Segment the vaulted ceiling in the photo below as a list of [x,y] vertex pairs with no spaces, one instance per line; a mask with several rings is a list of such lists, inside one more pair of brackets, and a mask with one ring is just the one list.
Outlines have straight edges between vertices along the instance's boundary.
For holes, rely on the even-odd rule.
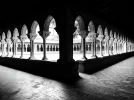
[[[130,7],[130,6],[127,1],[128,0],[91,0],[87,0],[90,2],[80,2],[76,4],[77,3],[70,3],[74,8],[77,7],[78,7],[78,9],[85,12],[86,13],[90,13],[92,14],[98,18],[102,20],[103,20],[109,24],[126,33],[127,36],[131,38],[134,37],[133,33],[132,35],[133,29],[133,16],[132,11],[133,11]],[[31,12],[37,12],[37,14],[43,9],[41,8],[47,7],[52,8],[57,7],[61,5],[60,3],[51,3],[43,4],[39,2],[29,3],[19,3],[19,1],[16,5],[16,3],[5,3],[1,4],[0,9],[0,29],[5,29],[10,25],[12,25],[12,21],[11,21],[13,17],[17,16],[21,19],[19,20],[24,20],[25,18],[30,16],[31,18]],[[17,18],[16,20],[18,21]]]

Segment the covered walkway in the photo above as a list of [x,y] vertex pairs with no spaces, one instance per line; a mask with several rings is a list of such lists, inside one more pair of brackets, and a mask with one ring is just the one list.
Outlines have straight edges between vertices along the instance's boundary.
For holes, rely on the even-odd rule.
[[134,57],[131,57],[114,65],[110,66],[107,68],[98,72],[94,73],[90,75],[82,73],[78,73],[80,74],[80,80],[79,78],[76,82],[70,83],[65,83],[55,80],[49,79],[47,78],[34,75],[24,72],[9,68],[5,66],[0,66],[0,100],[133,100],[134,98]]

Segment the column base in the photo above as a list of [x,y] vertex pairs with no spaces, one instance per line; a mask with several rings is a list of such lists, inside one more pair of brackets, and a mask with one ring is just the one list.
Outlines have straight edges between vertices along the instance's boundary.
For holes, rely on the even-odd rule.
[[102,58],[103,56],[104,55],[100,55],[98,56]]
[[57,61],[60,71],[60,78],[65,79],[74,80],[72,79],[77,79],[79,76],[78,68],[79,64],[77,61],[76,63],[74,59],[72,59],[72,61],[67,62],[64,60],[65,61],[58,59]]
[[36,60],[34,56],[32,56],[28,58],[31,60]]
[[92,55],[91,57],[92,59],[95,58],[99,58],[95,55]]
[[49,58],[43,57],[42,60],[47,61],[48,59]]
[[24,59],[24,56],[20,56],[20,59]]
[[81,60],[84,61],[88,59],[86,57],[82,57]]

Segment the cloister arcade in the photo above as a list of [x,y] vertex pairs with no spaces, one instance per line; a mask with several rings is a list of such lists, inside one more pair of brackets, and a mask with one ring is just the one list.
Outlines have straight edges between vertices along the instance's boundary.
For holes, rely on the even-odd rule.
[[[40,31],[40,26],[37,21],[32,22],[31,30],[28,30],[26,25],[22,25],[21,34],[16,27],[12,33],[9,28],[7,35],[5,32],[1,33],[0,42],[0,56],[3,57],[19,58],[23,59],[40,60],[57,61],[59,58],[60,47],[59,42],[59,35],[57,31],[56,30],[56,19],[49,15],[45,22],[43,33],[43,37],[39,34],[43,31],[41,29]],[[83,20],[81,16],[78,16],[74,22],[74,26],[76,29],[74,33],[72,33],[73,37],[73,59],[76,60],[81,60],[92,59],[98,57],[110,56],[134,51],[134,43],[120,33],[111,29],[107,27],[103,28],[102,24],[97,27],[95,27],[93,21],[90,21],[88,26],[85,26]],[[87,31],[85,27],[89,27]],[[48,29],[46,28],[49,27]]]

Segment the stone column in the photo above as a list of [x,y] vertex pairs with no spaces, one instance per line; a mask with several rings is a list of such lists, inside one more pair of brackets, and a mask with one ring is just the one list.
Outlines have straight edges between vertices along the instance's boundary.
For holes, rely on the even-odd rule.
[[24,42],[27,38],[26,34],[21,34],[20,38],[21,44],[21,54],[20,58],[24,58]]
[[80,31],[79,33],[82,38],[81,44],[82,52],[82,56],[83,54],[82,59],[82,60],[86,60],[87,59],[86,56],[85,52],[86,54],[85,45],[85,39],[87,35],[87,33],[84,29],[84,31]]
[[18,38],[13,37],[13,57],[16,57],[17,49],[17,45],[16,47],[18,39]]
[[3,31],[2,36],[2,41],[1,39],[2,47],[2,57],[5,57],[5,53],[6,51],[5,47],[6,43],[5,38],[5,33]]
[[36,59],[35,58],[34,54],[35,50],[34,45],[34,41],[37,36],[37,34],[31,33],[30,34],[30,42],[31,50],[29,59],[32,60]]
[[102,41],[104,36],[101,34],[96,38],[100,41],[100,57],[103,57],[102,50]]
[[25,44],[26,50],[27,53],[28,44]]
[[46,53],[46,38],[49,36],[50,32],[48,31],[43,31],[45,30],[39,32],[43,39],[43,56],[42,60],[47,60]]
[[106,54],[104,55],[109,56],[109,37],[107,35],[104,40],[105,40],[105,52]]
[[117,54],[117,39],[116,38],[114,43],[115,45],[115,54]]
[[7,34],[7,40],[6,38],[7,44],[7,57],[11,56],[10,55],[11,42],[11,32],[9,30]]
[[113,55],[112,47],[113,45],[113,38],[110,38],[110,48],[109,52],[110,50],[110,55]]

